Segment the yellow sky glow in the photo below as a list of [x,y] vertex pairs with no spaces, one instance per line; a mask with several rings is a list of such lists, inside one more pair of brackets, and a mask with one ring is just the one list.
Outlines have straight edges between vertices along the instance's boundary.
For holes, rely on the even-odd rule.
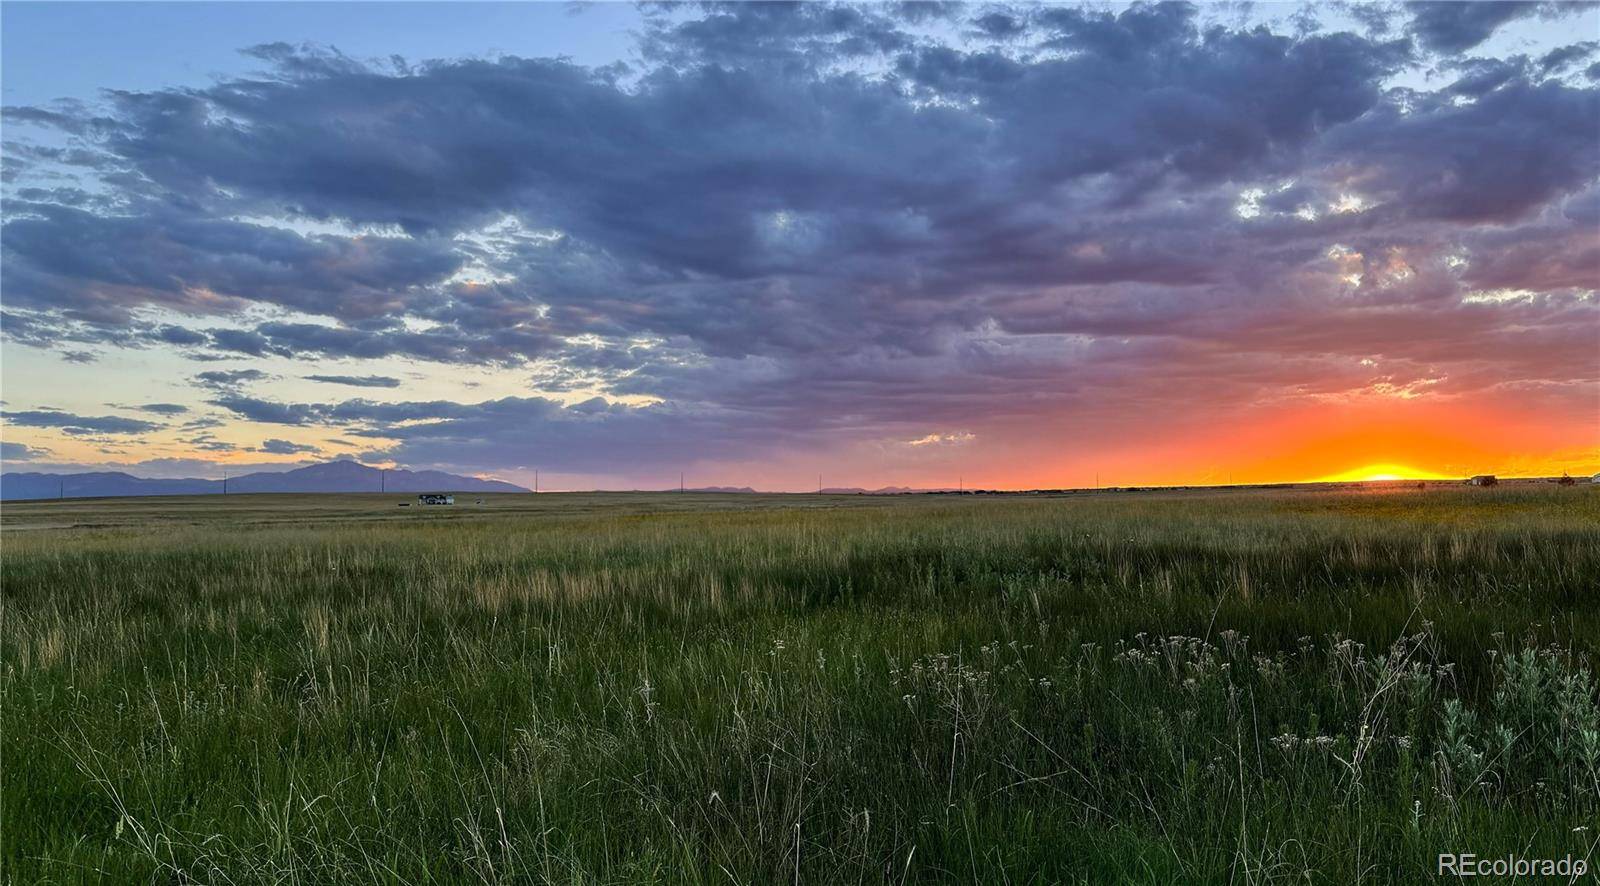
[[1316,482],[1353,482],[1403,480],[1434,480],[1457,479],[1446,475],[1401,464],[1382,463],[1373,464],[1318,478]]

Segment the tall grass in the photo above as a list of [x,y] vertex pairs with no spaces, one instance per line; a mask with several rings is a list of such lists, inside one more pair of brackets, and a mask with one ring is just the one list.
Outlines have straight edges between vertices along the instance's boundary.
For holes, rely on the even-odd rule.
[[1016,500],[911,498],[859,507],[620,513],[596,507],[499,518],[290,526],[241,522],[5,534],[0,656],[2,873],[9,882],[710,882],[1411,881],[1432,874],[1440,851],[1590,856],[1600,820],[1600,711],[1593,656],[1600,641],[1600,493],[1557,489]]

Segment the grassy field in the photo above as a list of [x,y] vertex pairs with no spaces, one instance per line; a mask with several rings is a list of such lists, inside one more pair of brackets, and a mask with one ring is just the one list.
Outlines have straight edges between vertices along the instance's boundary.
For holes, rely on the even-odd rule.
[[992,498],[656,495],[488,496],[449,510],[396,509],[397,496],[71,501],[5,505],[0,643],[0,878],[12,883],[651,882],[1410,882],[1433,876],[1438,852],[1593,858],[1600,835],[1600,487],[1254,492]]

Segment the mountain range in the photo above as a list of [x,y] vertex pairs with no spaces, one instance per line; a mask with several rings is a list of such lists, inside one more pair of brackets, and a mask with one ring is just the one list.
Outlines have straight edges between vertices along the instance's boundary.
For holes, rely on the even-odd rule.
[[890,495],[941,492],[954,492],[959,490],[952,488],[918,488],[899,486],[887,486],[874,489],[868,489],[857,487],[830,487],[819,490],[821,494]]
[[[279,472],[264,471],[232,477],[225,481],[195,478],[166,479],[140,478],[124,472],[41,473],[37,472],[7,472],[0,475],[0,500],[143,496],[268,493],[473,492],[529,493],[528,489],[504,481],[479,479],[436,471],[383,470],[345,459]],[[824,494],[886,495],[956,490],[891,486],[874,489],[833,487],[820,490]],[[755,494],[752,487],[709,486],[686,489],[690,492]]]
[[501,481],[472,478],[436,471],[382,470],[344,459],[281,472],[257,472],[223,480],[139,478],[123,472],[93,472],[64,474],[42,473],[0,473],[0,500],[13,500],[123,496],[271,493],[445,492],[529,492],[525,488]]

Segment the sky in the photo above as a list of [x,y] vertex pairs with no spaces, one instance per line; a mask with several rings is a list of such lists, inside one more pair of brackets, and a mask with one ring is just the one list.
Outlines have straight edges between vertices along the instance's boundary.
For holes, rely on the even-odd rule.
[[1600,5],[1576,4],[750,4],[6,3],[0,9],[0,464],[5,471],[124,470],[144,477],[206,476],[339,458],[500,478],[564,489],[733,485],[796,491],[825,486],[1016,488],[1595,473],[1600,456]]

